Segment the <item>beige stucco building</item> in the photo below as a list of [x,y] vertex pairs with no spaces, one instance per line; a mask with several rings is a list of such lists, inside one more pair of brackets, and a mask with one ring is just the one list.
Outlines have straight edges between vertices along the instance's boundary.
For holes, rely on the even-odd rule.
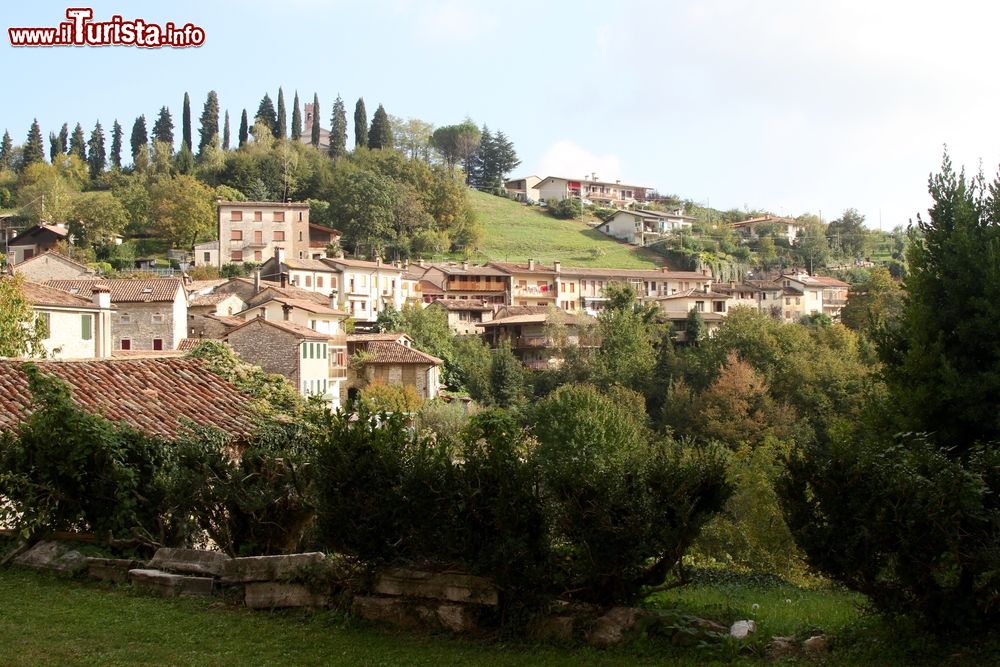
[[62,359],[110,358],[112,350],[111,304],[109,289],[96,284],[86,296],[71,294],[62,290],[29,281],[23,281],[20,289],[31,306],[36,319],[44,320],[48,335],[42,342],[47,358]]

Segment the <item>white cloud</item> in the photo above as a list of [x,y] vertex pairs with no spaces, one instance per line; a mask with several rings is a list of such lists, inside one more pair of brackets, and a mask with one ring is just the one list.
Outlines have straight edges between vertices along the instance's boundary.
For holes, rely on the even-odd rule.
[[622,161],[617,155],[613,154],[598,155],[581,146],[569,140],[561,140],[550,146],[540,158],[536,172],[538,176],[543,177],[551,175],[575,178],[582,178],[586,175],[596,173],[599,179],[606,180],[622,179]]

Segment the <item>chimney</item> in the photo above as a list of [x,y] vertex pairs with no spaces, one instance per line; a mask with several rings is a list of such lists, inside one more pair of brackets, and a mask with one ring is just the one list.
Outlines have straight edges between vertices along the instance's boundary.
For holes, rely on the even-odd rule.
[[709,292],[710,287],[710,283],[705,283],[704,288],[704,292],[707,293]]
[[375,262],[377,267],[381,267],[382,265],[382,260],[380,255],[376,255],[375,260]]
[[528,266],[528,270],[530,271],[534,271],[535,269],[535,260],[533,259],[529,259]]
[[556,273],[560,273],[561,269],[561,261],[555,261],[554,264],[554,269]]
[[462,267],[463,271],[467,271],[469,267],[469,262],[467,261],[463,261],[462,263]]
[[280,272],[280,284],[281,288],[286,288],[288,283],[288,274],[284,272]]
[[409,268],[409,260],[408,258],[404,260],[403,265],[404,270],[408,270]]
[[421,268],[425,268],[425,262],[423,258],[420,258],[418,265]]
[[280,270],[280,265],[284,263],[286,255],[285,254],[285,249],[278,247],[275,250],[275,256],[279,265],[279,272]]
[[102,309],[110,309],[111,305],[111,298],[110,289],[104,285],[95,285],[92,289],[92,300],[95,305]]
[[254,294],[261,292],[261,271],[258,266],[254,271]]
[[290,320],[290,314],[293,306],[286,304],[282,304],[283,320],[288,321]]

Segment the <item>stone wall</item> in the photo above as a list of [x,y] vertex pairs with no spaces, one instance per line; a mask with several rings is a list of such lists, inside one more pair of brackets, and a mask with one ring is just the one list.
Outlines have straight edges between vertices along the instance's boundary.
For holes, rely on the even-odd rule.
[[[112,345],[114,350],[120,350],[122,338],[131,341],[131,350],[153,350],[153,339],[162,339],[164,351],[176,349],[180,339],[175,336],[175,324],[174,320],[175,306],[174,302],[152,302],[148,303],[126,302],[116,302],[112,315]],[[186,313],[181,321],[181,325],[186,334]],[[153,321],[156,317],[160,321]]]
[[296,336],[260,322],[253,322],[234,331],[227,336],[227,341],[244,362],[256,365],[271,373],[277,373],[287,378],[298,391],[300,387],[299,358],[299,342]]

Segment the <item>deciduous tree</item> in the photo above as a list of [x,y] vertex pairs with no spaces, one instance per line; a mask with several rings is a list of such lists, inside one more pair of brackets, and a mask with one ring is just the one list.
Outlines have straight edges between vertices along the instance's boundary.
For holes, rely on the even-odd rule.
[[163,176],[156,179],[150,187],[150,214],[153,226],[158,235],[167,240],[175,247],[189,247],[196,243],[199,236],[208,234],[212,231],[215,220],[214,191],[190,175],[178,175],[173,177]]
[[47,354],[41,342],[50,335],[43,319],[35,317],[33,310],[22,291],[23,278],[18,274],[8,276],[0,276],[0,357],[43,357]]

